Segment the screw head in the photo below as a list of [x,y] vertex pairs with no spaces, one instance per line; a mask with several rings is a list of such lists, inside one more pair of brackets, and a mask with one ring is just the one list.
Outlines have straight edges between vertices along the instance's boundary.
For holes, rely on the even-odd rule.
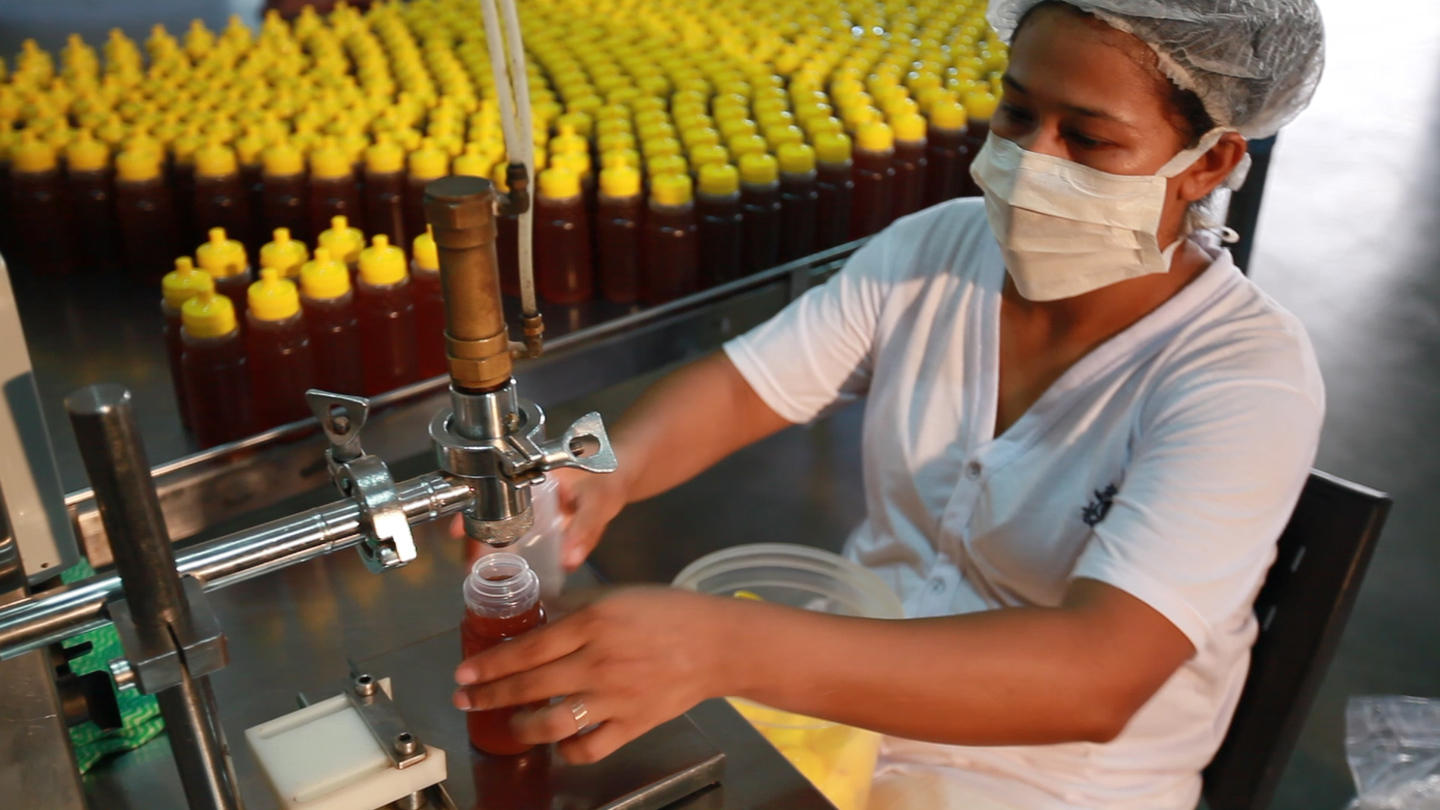
[[396,735],[394,741],[394,747],[397,753],[406,756],[414,754],[418,749],[419,744],[411,732],[406,731]]
[[368,674],[362,674],[355,677],[354,684],[356,693],[364,697],[374,696],[378,688],[378,684],[374,678]]

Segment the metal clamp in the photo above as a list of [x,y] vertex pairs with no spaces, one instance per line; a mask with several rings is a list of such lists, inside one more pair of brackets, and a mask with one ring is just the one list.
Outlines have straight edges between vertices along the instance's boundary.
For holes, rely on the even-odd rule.
[[409,728],[396,707],[379,683],[378,679],[366,673],[354,673],[346,683],[345,694],[381,748],[385,750],[392,764],[398,769],[408,768],[426,759],[428,753],[418,734]]
[[360,520],[364,537],[358,549],[368,569],[376,573],[408,564],[418,555],[399,493],[387,465],[377,456],[365,453],[360,441],[360,434],[368,416],[369,402],[367,398],[337,394],[313,389],[306,393],[307,401],[332,446],[326,451],[327,466],[333,481],[343,495],[354,500],[360,507]]
[[188,680],[207,675],[222,668],[229,662],[226,638],[205,593],[203,584],[193,577],[182,577],[183,593],[189,608],[181,612],[167,624],[168,633],[143,631],[134,621],[127,601],[123,598],[107,606],[124,651],[126,666],[116,661],[109,662],[118,686],[127,687],[132,683],[143,694],[152,695]]

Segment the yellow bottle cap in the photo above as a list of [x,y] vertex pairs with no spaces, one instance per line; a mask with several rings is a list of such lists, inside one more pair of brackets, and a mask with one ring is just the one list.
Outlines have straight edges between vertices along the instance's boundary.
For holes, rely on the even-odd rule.
[[194,338],[213,338],[222,337],[234,333],[238,328],[234,306],[227,296],[215,293],[213,279],[210,279],[207,287],[185,301],[181,307],[182,323],[185,330]]
[[438,249],[433,237],[431,226],[427,225],[426,232],[416,237],[412,244],[412,254],[415,265],[418,269],[433,271],[439,271]]
[[235,152],[218,139],[212,136],[205,146],[195,152],[195,172],[198,177],[222,177],[234,175],[238,172],[238,164]]
[[893,118],[891,123],[893,128],[895,141],[910,143],[925,142],[927,121],[917,113],[910,113]]
[[850,138],[844,132],[821,132],[815,140],[815,145],[818,162],[834,164],[844,163],[852,159],[852,146]]
[[308,259],[308,250],[302,241],[293,239],[289,228],[276,228],[273,234],[274,240],[263,244],[258,255],[261,268],[272,268],[278,270],[285,278],[294,278],[298,276],[301,267]]
[[585,153],[572,153],[557,155],[551,159],[551,166],[568,169],[583,181],[591,176],[593,172],[590,156],[588,152]]
[[56,151],[53,146],[38,138],[31,127],[22,131],[19,141],[11,149],[12,170],[27,173],[40,173],[55,169],[57,165]]
[[760,153],[742,154],[739,159],[739,168],[742,180],[746,185],[768,185],[778,182],[778,164],[775,157],[767,153]]
[[405,157],[404,150],[392,141],[388,135],[383,134],[378,137],[377,141],[366,148],[364,154],[365,165],[368,172],[378,174],[388,174],[402,172],[405,167]]
[[654,121],[637,127],[637,134],[643,145],[644,141],[665,138],[675,138],[677,133],[674,125],[666,121]]
[[768,144],[763,137],[753,134],[736,136],[729,141],[729,150],[732,156],[738,157],[749,154],[762,154],[768,152]]
[[634,166],[626,164],[605,167],[600,173],[599,182],[602,195],[613,198],[626,198],[638,196],[641,190],[641,174]]
[[263,174],[272,177],[286,177],[302,174],[305,168],[304,156],[301,151],[285,140],[281,140],[263,151],[261,155]]
[[254,166],[261,163],[261,155],[266,145],[266,139],[256,127],[250,126],[244,135],[236,140],[234,146],[237,158],[242,166]]
[[678,155],[657,157],[646,162],[647,172],[651,177],[667,174],[678,173],[688,173],[689,167],[686,159]]
[[116,173],[119,180],[130,182],[140,182],[152,180],[158,178],[161,173],[162,159],[160,155],[147,150],[127,150],[122,152],[115,158]]
[[888,125],[879,121],[872,121],[861,126],[856,135],[856,145],[858,149],[871,152],[884,152],[892,150],[894,146],[894,133]]
[[601,158],[602,170],[620,166],[628,166],[638,169],[642,163],[640,154],[634,149],[623,148],[621,149],[613,149],[602,153]]
[[408,164],[410,176],[415,179],[427,181],[437,179],[446,175],[448,171],[449,155],[431,139],[427,138],[419,149],[414,150],[409,156]]
[[780,126],[765,129],[764,138],[770,146],[776,148],[784,144],[799,144],[805,142],[805,133],[796,126]]
[[66,158],[67,166],[70,171],[90,172],[103,170],[109,165],[110,149],[104,142],[94,138],[89,129],[82,129],[79,136],[66,147]]
[[549,199],[569,199],[578,196],[581,192],[581,178],[571,168],[561,165],[556,165],[541,172],[539,178],[539,195]]
[[199,266],[214,278],[224,278],[244,273],[248,268],[248,259],[244,246],[238,240],[228,239],[224,228],[216,227],[208,230],[208,241],[197,248],[196,255]]
[[648,159],[652,159],[665,156],[682,154],[683,148],[680,142],[673,138],[658,138],[642,142],[641,151]]
[[726,142],[747,135],[754,135],[759,132],[755,122],[745,119],[719,120],[720,131]]
[[998,99],[991,93],[987,91],[976,91],[965,94],[963,101],[969,118],[985,121],[990,119],[998,106]]
[[490,175],[492,183],[498,191],[505,193],[509,191],[507,175],[507,164],[503,162],[498,162],[493,168]]
[[930,107],[930,124],[936,128],[952,131],[962,130],[967,126],[968,116],[965,106],[948,98],[941,98]]
[[699,193],[710,196],[725,196],[737,193],[739,189],[740,179],[739,171],[733,165],[726,163],[710,163],[699,167]]
[[599,148],[602,153],[619,149],[635,149],[637,142],[634,136],[627,131],[606,134],[600,136],[598,142]]
[[349,157],[333,137],[328,137],[310,153],[310,171],[312,178],[321,179],[335,179],[351,177],[353,172],[352,162]]
[[616,133],[633,133],[633,126],[629,118],[619,118],[603,119],[596,125],[595,130],[596,135],[601,138]]
[[693,196],[691,179],[689,175],[684,173],[668,173],[651,177],[650,183],[652,200],[656,203],[663,206],[681,206],[691,202]]
[[351,287],[349,271],[344,264],[332,258],[329,250],[323,247],[316,247],[312,260],[303,265],[300,273],[301,287],[305,296],[315,299],[331,299],[338,298],[349,292]]
[[213,279],[205,272],[195,268],[190,257],[186,256],[175,259],[175,269],[164,276],[162,280],[162,296],[165,304],[174,309],[178,309],[188,300],[207,288],[213,290]]
[[577,134],[573,126],[564,125],[560,127],[560,134],[550,140],[549,145],[550,154],[555,155],[589,151],[589,141],[583,136]]
[[389,286],[403,281],[407,275],[406,259],[402,249],[389,243],[388,237],[383,234],[376,234],[372,239],[372,246],[361,251],[359,255],[359,270],[361,279],[371,286]]
[[495,163],[493,157],[485,151],[482,145],[473,142],[466,145],[465,152],[455,158],[452,167],[452,174],[461,176],[488,177]]
[[681,137],[688,149],[692,151],[701,145],[716,145],[721,143],[721,133],[711,127],[699,127],[692,129],[682,130]]
[[249,286],[247,296],[249,310],[258,319],[268,321],[278,321],[293,317],[301,310],[298,292],[294,283],[289,279],[282,277],[282,272],[276,268],[265,268],[261,270],[261,279]]
[[705,144],[692,148],[689,154],[691,164],[696,167],[717,163],[722,164],[729,162],[729,152],[723,145],[717,144]]
[[359,261],[361,252],[365,247],[364,236],[360,230],[349,226],[348,218],[342,215],[331,217],[331,228],[324,230],[318,235],[317,244],[327,249],[331,256],[349,265],[353,265]]
[[816,166],[816,153],[812,147],[803,143],[785,143],[778,148],[778,159],[780,171],[787,174],[804,174],[814,171]]

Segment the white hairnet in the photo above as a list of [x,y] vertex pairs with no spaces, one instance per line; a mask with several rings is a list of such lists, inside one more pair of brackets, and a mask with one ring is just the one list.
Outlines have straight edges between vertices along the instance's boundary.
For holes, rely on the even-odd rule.
[[[1323,69],[1323,25],[1315,0],[1062,0],[1144,41],[1158,56],[1161,69],[1180,87],[1194,91],[1216,123],[1238,129],[1246,138],[1263,138],[1274,134],[1308,105]],[[988,22],[1008,42],[1026,13],[1045,0],[990,0]]]

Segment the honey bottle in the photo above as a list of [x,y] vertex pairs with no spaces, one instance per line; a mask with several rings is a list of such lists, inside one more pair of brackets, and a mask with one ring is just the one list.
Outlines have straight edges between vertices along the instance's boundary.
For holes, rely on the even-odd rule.
[[340,214],[330,219],[330,227],[320,232],[317,239],[317,245],[326,248],[332,257],[344,263],[351,274],[353,279],[358,271],[361,252],[365,249],[364,235],[358,228],[352,227],[347,217]]
[[728,163],[708,163],[700,167],[698,188],[695,205],[697,224],[699,284],[703,289],[741,278],[744,263],[743,223],[745,219],[741,203],[740,178],[738,170]]
[[851,207],[850,238],[855,239],[879,233],[893,218],[895,177],[893,132],[887,124],[872,120],[858,128],[853,168],[854,194]]
[[359,319],[363,360],[363,390],[365,396],[374,396],[417,381],[416,313],[403,251],[391,245],[385,236],[378,235],[372,239],[372,246],[361,251],[355,293],[356,312]]
[[182,304],[182,345],[181,368],[191,429],[199,445],[206,448],[238,440],[253,432],[253,410],[246,354],[234,306],[228,297],[214,291],[213,277],[202,283],[202,290]]
[[350,158],[336,143],[334,138],[328,138],[311,153],[309,187],[311,233],[318,234],[325,229],[335,216],[344,216],[358,227],[362,227],[359,192]]
[[83,238],[78,240],[79,266],[85,270],[109,273],[121,267],[112,170],[110,166],[109,146],[93,137],[89,130],[81,130],[80,136],[66,147],[66,180],[75,220],[83,230]]
[[931,108],[926,140],[926,160],[925,205],[930,206],[961,196],[967,182],[968,166],[968,145],[965,140],[967,117],[964,106],[947,98],[940,98],[935,101]]
[[302,266],[300,274],[303,313],[310,335],[317,387],[330,392],[359,395],[363,392],[363,367],[360,330],[349,273],[344,264],[331,258],[327,248],[315,248],[313,259]]
[[171,193],[162,172],[162,157],[159,153],[145,150],[136,151],[126,150],[116,156],[115,205],[125,266],[130,277],[138,283],[150,284],[163,275],[178,251],[178,230]]
[[248,292],[248,326],[245,337],[257,430],[263,430],[303,419],[311,415],[304,394],[315,385],[314,367],[308,331],[302,314],[299,296],[295,283],[282,277],[276,268],[263,268],[260,280],[251,285]]
[[783,263],[809,255],[815,251],[816,244],[818,192],[815,150],[807,144],[790,143],[781,145],[778,150],[780,175],[781,215],[779,261]]
[[248,291],[253,275],[244,246],[239,241],[227,238],[226,229],[217,227],[208,230],[208,240],[196,249],[196,258],[200,268],[209,274],[215,282],[216,292],[230,300],[238,323],[244,316],[244,303],[248,301]]
[[175,259],[175,269],[162,278],[162,299],[161,304],[163,324],[162,336],[166,347],[167,358],[180,419],[183,427],[190,429],[188,401],[186,397],[181,365],[182,347],[181,333],[182,327],[182,308],[185,302],[207,289],[213,290],[213,280],[204,272],[195,268],[190,256]]
[[309,192],[303,153],[288,142],[283,140],[262,151],[262,221],[264,229],[271,231],[280,228],[287,229],[294,239],[305,242],[312,238],[310,207],[308,201]]
[[897,116],[892,123],[895,140],[893,163],[895,174],[893,198],[893,218],[897,219],[920,210],[924,207],[925,190],[928,168],[925,118],[916,113],[908,113]]
[[561,305],[570,305],[589,300],[593,293],[593,278],[591,262],[592,245],[586,208],[580,177],[568,168],[556,165],[541,172],[535,201],[534,244],[535,267],[538,293],[548,302]]
[[62,275],[70,273],[76,267],[70,207],[67,199],[55,149],[28,129],[22,132],[21,139],[12,149],[12,176],[14,191],[14,214],[22,264],[31,272],[40,275]]
[[438,251],[429,227],[412,242],[411,285],[415,300],[417,364],[419,378],[426,379],[446,374],[448,368],[445,329],[445,307],[439,267]]
[[243,242],[254,243],[248,190],[241,176],[238,161],[233,150],[212,136],[211,140],[194,154],[194,178],[195,196],[193,202],[197,226],[207,232],[212,228],[221,228]]
[[[546,615],[540,599],[539,578],[520,555],[507,552],[497,552],[478,558],[462,586],[466,610],[461,626],[462,657],[467,659],[545,624]],[[511,721],[520,707],[468,712],[465,716],[470,743],[484,753],[500,756],[513,756],[528,751],[532,746],[516,739],[511,729]],[[528,708],[537,709],[547,704],[541,701]]]
[[850,138],[842,132],[825,131],[818,134],[815,140],[817,167],[816,250],[823,250],[849,241],[850,219],[854,190],[852,153]]
[[639,299],[640,277],[640,241],[644,207],[640,172],[633,166],[619,165],[603,169],[600,174],[596,229],[597,255],[597,272],[601,293],[605,299],[618,304],[633,304]]
[[371,233],[384,235],[394,244],[403,244],[410,233],[405,226],[405,193],[406,183],[404,150],[383,134],[377,141],[366,149],[364,155],[365,182],[364,187],[365,219]]
[[661,174],[650,179],[650,200],[643,232],[642,257],[641,301],[648,305],[661,304],[695,292],[698,287],[698,240],[691,179],[687,174]]
[[778,163],[769,153],[752,153],[741,156],[739,168],[741,177],[741,200],[744,217],[743,234],[743,259],[742,273],[748,275],[773,267],[779,262],[781,202]]
[[407,166],[408,170],[404,195],[404,224],[405,232],[418,234],[424,231],[426,225],[423,208],[424,187],[431,182],[447,175],[449,170],[449,155],[432,140],[427,138],[419,149],[412,152],[409,156]]

